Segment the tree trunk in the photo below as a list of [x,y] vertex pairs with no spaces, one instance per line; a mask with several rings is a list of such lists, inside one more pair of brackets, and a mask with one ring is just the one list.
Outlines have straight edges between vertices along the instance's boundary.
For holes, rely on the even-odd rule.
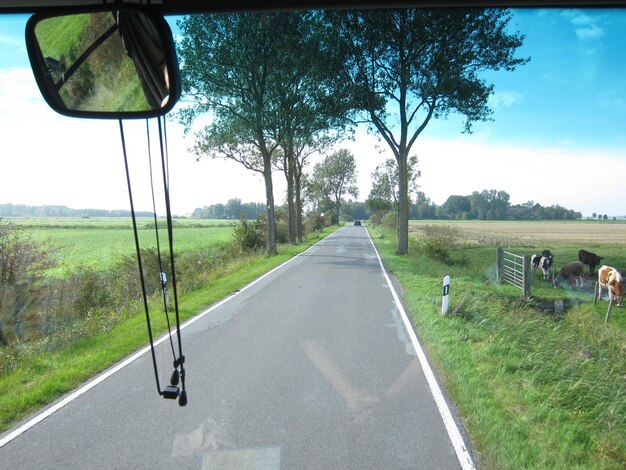
[[295,197],[296,222],[297,236],[297,241],[300,245],[303,241],[303,235],[302,212],[301,187],[301,178],[302,174],[297,167],[294,175]]
[[274,255],[277,253],[276,246],[276,227],[272,177],[271,158],[264,155],[264,169],[263,173],[264,177],[266,193],[267,225],[267,251],[269,255]]
[[397,219],[398,235],[398,254],[404,254],[408,253],[408,226],[409,212],[408,187],[408,149],[398,153],[399,185],[399,199]]
[[336,207],[336,219],[337,217],[336,223],[339,227],[340,223],[340,198],[338,198],[335,203]]
[[296,242],[296,211],[294,201],[294,168],[293,160],[294,158],[292,149],[290,149],[290,154],[287,160],[287,191],[288,213],[289,236],[290,242],[293,246]]

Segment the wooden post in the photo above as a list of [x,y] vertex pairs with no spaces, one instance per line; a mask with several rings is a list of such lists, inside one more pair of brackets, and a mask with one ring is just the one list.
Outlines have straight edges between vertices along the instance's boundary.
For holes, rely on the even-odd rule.
[[609,300],[609,304],[607,312],[604,323],[607,324],[610,318],[611,311],[613,302],[613,296],[610,296]]
[[598,293],[599,285],[597,281],[594,286],[594,305],[596,305],[598,298]]
[[503,277],[504,263],[504,255],[503,248],[499,247],[497,249],[496,264],[497,262],[497,278],[498,282],[501,282]]
[[530,255],[523,255],[523,294],[525,300],[530,298],[531,289],[530,288],[531,273],[530,264]]

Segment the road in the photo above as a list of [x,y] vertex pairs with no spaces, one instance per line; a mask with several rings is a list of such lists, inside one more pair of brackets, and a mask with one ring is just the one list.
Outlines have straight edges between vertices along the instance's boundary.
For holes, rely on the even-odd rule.
[[[463,443],[454,436],[455,421],[444,420],[449,412],[440,396],[438,406],[426,378],[431,372],[419,356],[393,294],[365,228],[347,226],[205,313],[183,329],[183,344],[186,361],[188,401],[186,408],[157,396],[149,354],[141,355],[27,430],[13,434],[0,450],[1,467],[14,469],[161,468],[242,469],[453,469],[472,465]],[[165,344],[159,345],[157,356],[163,370],[162,384],[168,382],[172,355]]]

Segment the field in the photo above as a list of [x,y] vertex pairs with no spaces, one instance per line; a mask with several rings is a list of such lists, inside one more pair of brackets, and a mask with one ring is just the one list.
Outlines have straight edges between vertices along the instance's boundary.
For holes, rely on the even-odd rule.
[[420,225],[439,224],[451,225],[457,227],[464,232],[469,242],[478,243],[487,243],[514,246],[537,246],[541,245],[554,246],[563,246],[580,245],[580,247],[605,245],[618,246],[626,246],[626,222],[621,221],[481,221],[410,221],[410,231],[415,231]]
[[[136,253],[131,219],[124,218],[6,218],[2,220],[19,225],[36,242],[48,241],[53,248],[57,250],[56,257],[61,265],[51,273],[61,274],[78,266],[88,266],[98,270],[105,270],[111,267],[123,256],[132,256]],[[234,221],[220,220],[177,219],[173,220],[174,251],[179,254],[183,252],[227,242],[231,240]],[[138,218],[137,223],[141,248],[156,248],[156,235],[153,218]],[[165,219],[158,219],[159,231],[159,243],[163,252],[167,252],[167,233]]]

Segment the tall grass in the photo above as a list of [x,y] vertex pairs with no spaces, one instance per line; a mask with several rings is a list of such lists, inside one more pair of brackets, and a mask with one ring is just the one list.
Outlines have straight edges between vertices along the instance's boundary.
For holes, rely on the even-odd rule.
[[[595,306],[588,295],[574,294],[577,299],[561,318],[547,314],[537,308],[537,302],[523,302],[518,289],[495,282],[495,246],[467,246],[449,249],[449,258],[441,260],[428,254],[423,248],[421,239],[412,238],[409,256],[396,256],[394,234],[389,230],[383,238],[373,237],[389,269],[403,284],[406,304],[421,339],[425,344],[439,374],[465,421],[484,468],[625,468],[626,464],[626,330],[623,311],[613,314],[621,318],[604,325],[605,302]],[[442,277],[451,274],[451,315],[443,318],[440,313]],[[535,289],[539,296],[550,300],[570,294],[562,290],[542,286]]]

